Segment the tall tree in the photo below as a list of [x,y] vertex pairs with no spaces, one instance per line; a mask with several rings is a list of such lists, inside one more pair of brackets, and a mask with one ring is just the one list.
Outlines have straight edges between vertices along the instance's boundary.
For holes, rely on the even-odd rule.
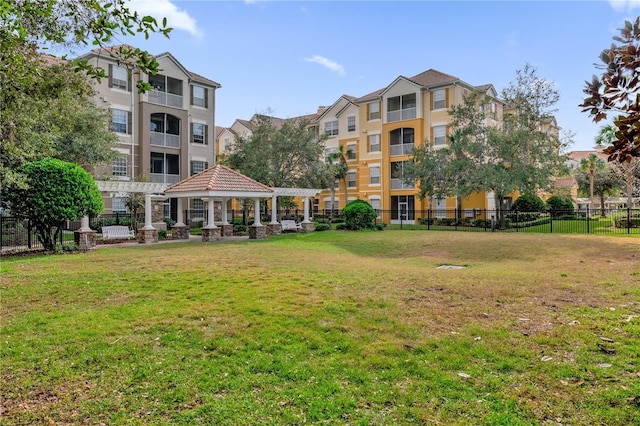
[[[500,225],[504,225],[504,199],[516,190],[527,193],[534,193],[538,190],[550,188],[554,177],[566,172],[562,153],[568,144],[566,140],[545,129],[559,95],[552,83],[539,76],[535,68],[527,64],[524,69],[517,71],[515,80],[509,84],[502,94],[507,110],[504,114],[502,126],[489,125],[486,114],[489,100],[484,94],[470,93],[462,103],[451,108],[453,134],[441,155],[446,160],[442,172],[438,172],[444,179],[439,191],[465,198],[476,191],[493,192]],[[435,182],[427,182],[434,179],[433,158],[418,150],[414,161],[421,188],[436,190]]]
[[602,51],[599,58],[602,63],[595,66],[603,71],[600,76],[593,75],[591,82],[586,81],[584,92],[587,96],[580,105],[583,112],[587,112],[596,123],[613,115],[613,123],[616,129],[614,139],[610,140],[611,144],[603,150],[608,156],[609,161],[629,162],[635,157],[640,157],[640,99],[637,95],[640,88],[640,16],[633,21],[625,21],[624,27],[619,30],[619,35],[612,38],[617,44],[613,43],[611,47]]
[[[634,193],[638,191],[637,187],[640,187],[640,157],[634,157],[629,161],[621,162],[615,162],[618,173],[622,175],[626,184],[627,205],[630,209],[633,205],[633,199]],[[601,128],[596,138],[596,143],[598,146],[607,145],[611,145],[616,139],[616,127],[610,123]]]
[[[613,164],[608,164],[603,160],[593,154],[591,154],[588,158],[584,159],[577,170],[575,176],[579,186],[580,193],[590,195],[590,206],[595,212],[594,197],[597,196],[600,201],[601,215],[605,217],[605,199],[609,196],[618,196],[624,187],[625,183],[623,178],[619,172],[619,169]],[[591,156],[596,157],[595,160]]]
[[324,151],[324,137],[319,137],[310,129],[308,120],[285,120],[281,126],[274,125],[271,117],[264,115],[257,115],[257,129],[249,136],[237,136],[231,147],[231,152],[225,160],[226,164],[257,181],[272,187],[294,187],[311,188],[319,186],[320,172],[323,166],[321,159]]
[[[158,32],[168,36],[171,29],[166,26],[166,20],[159,24],[152,16],[142,16],[130,10],[126,0],[0,0],[0,119],[0,138],[1,150],[0,177],[3,189],[6,184],[20,181],[19,175],[15,173],[18,166],[27,162],[56,154],[56,145],[71,143],[84,145],[76,153],[89,153],[93,150],[86,147],[87,138],[78,139],[78,134],[90,135],[103,120],[91,121],[99,111],[82,114],[77,110],[73,115],[67,115],[70,109],[51,100],[62,101],[62,97],[52,92],[42,94],[39,89],[46,88],[51,77],[62,88],[62,78],[70,78],[71,72],[57,77],[48,71],[52,58],[42,54],[48,49],[63,49],[68,51],[77,47],[106,47],[120,35],[133,35],[138,33],[147,37],[152,33]],[[125,46],[119,49],[107,50],[118,62],[146,73],[157,73],[158,62],[147,52]],[[77,75],[89,75],[99,79],[107,76],[104,68],[90,65],[87,61],[74,60],[71,67],[76,71],[83,71]],[[55,130],[55,122],[69,122],[72,117],[76,131]],[[83,158],[68,158],[78,161],[90,160],[92,154]],[[137,89],[144,91],[150,87],[144,82]],[[72,98],[67,96],[66,101],[72,103]]]
[[[344,145],[339,145],[337,151],[329,154],[327,160],[330,165],[335,166],[331,168],[332,169],[335,180],[343,182],[343,186],[345,201],[345,207],[348,202],[348,172],[349,170],[347,160],[350,151],[346,149]],[[332,198],[332,206],[334,200]]]
[[590,206],[593,210],[594,206],[594,183],[596,172],[601,172],[605,170],[606,164],[603,160],[598,157],[595,153],[592,153],[586,158],[581,159],[579,166],[579,170],[582,172],[587,172],[589,177],[589,186]]

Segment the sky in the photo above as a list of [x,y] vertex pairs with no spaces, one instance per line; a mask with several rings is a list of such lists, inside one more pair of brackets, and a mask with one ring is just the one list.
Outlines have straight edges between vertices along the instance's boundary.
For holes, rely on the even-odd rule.
[[553,82],[560,95],[555,116],[562,131],[574,133],[571,150],[590,150],[602,124],[595,124],[579,106],[584,97],[585,81],[602,72],[596,66],[601,51],[609,47],[625,20],[635,20],[640,12],[640,0],[540,1],[271,1],[265,0],[229,1],[132,0],[129,7],[142,13],[166,19],[173,30],[169,39],[157,36],[118,39],[155,54],[169,52],[187,69],[220,83],[222,87],[216,91],[216,126],[230,127],[236,119],[248,119],[257,112],[285,118],[314,113],[320,105],[330,106],[343,94],[359,97],[385,87],[399,76],[410,77],[432,68],[454,76],[472,85],[493,84],[499,94],[515,78],[517,70],[533,64],[540,76]]

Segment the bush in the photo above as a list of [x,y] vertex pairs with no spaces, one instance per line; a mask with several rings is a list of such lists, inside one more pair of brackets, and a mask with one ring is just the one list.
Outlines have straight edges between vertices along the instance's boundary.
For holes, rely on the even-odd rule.
[[566,197],[561,197],[556,195],[549,198],[546,203],[548,210],[571,210],[571,211],[575,208],[571,199]]
[[533,194],[522,194],[513,204],[512,209],[513,211],[524,212],[541,212],[545,210],[545,205],[541,198]]
[[325,231],[330,230],[330,226],[326,223],[316,223],[315,226],[315,231]]
[[158,233],[158,239],[161,240],[165,240],[167,237],[167,230],[159,230]]
[[167,224],[167,228],[170,229],[174,226],[176,222],[170,218],[163,218],[164,222]]
[[363,200],[353,200],[345,206],[342,212],[344,219],[344,228],[350,230],[375,229],[375,220],[377,217],[377,213],[370,204]]

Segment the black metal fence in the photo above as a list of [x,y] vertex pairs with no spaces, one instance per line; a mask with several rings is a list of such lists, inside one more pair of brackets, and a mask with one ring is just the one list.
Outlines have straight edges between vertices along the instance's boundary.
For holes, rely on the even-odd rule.
[[[385,229],[462,231],[471,232],[505,232],[599,234],[629,234],[640,235],[640,209],[628,209],[603,209],[560,210],[541,212],[521,212],[477,209],[419,210],[380,210],[375,223],[384,224]],[[6,214],[0,216],[0,246],[3,252],[10,251],[32,250],[42,248],[42,244],[36,236],[35,227],[27,220],[19,220]],[[103,214],[90,220],[90,227],[100,233],[102,226],[113,225],[124,225],[134,229],[136,225],[144,223],[144,213],[133,218],[128,213]],[[309,214],[309,218],[316,223],[331,223],[335,229],[344,221],[340,211],[316,210]],[[254,219],[254,211],[228,210],[226,220],[230,223],[239,223],[252,224]],[[185,223],[191,227],[199,227],[207,224],[207,211],[187,210],[185,214]],[[73,243],[73,232],[81,227],[80,221],[67,221],[60,235],[60,244]],[[291,209],[277,212],[277,220],[289,219],[301,222],[304,218],[304,210]],[[264,211],[260,214],[263,224],[271,221],[271,211]],[[216,222],[222,219],[216,216]]]

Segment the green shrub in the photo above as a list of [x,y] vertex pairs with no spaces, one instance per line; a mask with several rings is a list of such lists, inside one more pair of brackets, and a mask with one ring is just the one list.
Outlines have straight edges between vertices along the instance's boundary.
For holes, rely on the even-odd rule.
[[159,230],[158,233],[158,239],[161,240],[165,240],[167,236],[167,230]]
[[549,198],[546,203],[548,210],[569,210],[573,211],[574,207],[572,200],[570,198],[558,196],[557,195]]
[[330,229],[330,226],[326,223],[316,223],[314,229],[316,231],[325,231]]
[[166,224],[168,229],[172,228],[175,224],[176,222],[170,218],[165,218],[163,219]]
[[541,212],[545,210],[545,205],[541,198],[533,194],[523,194],[519,196],[513,204],[512,209],[513,211],[524,212]]
[[370,204],[363,200],[353,200],[345,206],[342,212],[344,219],[344,229],[352,230],[371,229],[375,229],[375,220],[377,217],[377,213]]

